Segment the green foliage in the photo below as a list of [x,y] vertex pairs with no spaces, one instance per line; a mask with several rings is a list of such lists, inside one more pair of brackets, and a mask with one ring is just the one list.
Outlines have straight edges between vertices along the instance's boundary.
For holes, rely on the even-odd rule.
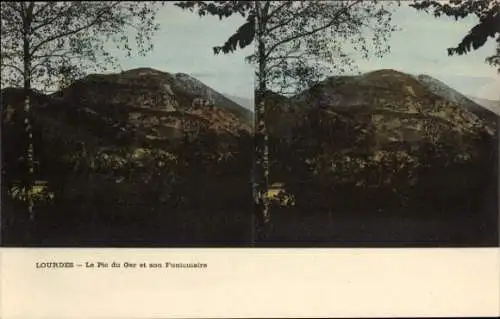
[[183,9],[188,9],[193,12],[195,11],[201,16],[205,16],[206,14],[215,15],[219,16],[220,19],[227,18],[235,14],[239,14],[244,17],[246,16],[249,11],[253,9],[254,4],[253,1],[183,1],[175,4],[177,6]]
[[[402,144],[391,148],[377,150],[369,146],[349,148],[345,142],[352,139],[349,135],[339,133],[334,140],[337,145],[332,144],[331,135],[312,134],[309,127],[296,127],[294,132],[308,142],[297,138],[283,148],[290,148],[277,156],[281,166],[276,168],[292,173],[284,174],[281,180],[288,186],[289,191],[296,199],[297,207],[304,212],[315,210],[349,214],[381,214],[376,209],[381,208],[387,213],[393,213],[422,216],[435,213],[441,206],[451,214],[453,202],[449,200],[453,196],[462,196],[474,188],[477,183],[485,183],[478,176],[483,176],[494,163],[485,161],[486,153],[473,155],[450,145],[425,141],[409,146]],[[427,196],[429,200],[422,201],[422,196]],[[431,202],[431,196],[437,203]],[[315,126],[314,130],[322,130]],[[424,206],[428,211],[422,210]]]
[[246,23],[239,27],[235,34],[234,34],[225,42],[223,46],[218,46],[213,48],[214,53],[218,55],[221,51],[225,54],[235,52],[238,48],[242,49],[246,47],[252,43],[254,39],[255,35],[255,16],[251,13],[247,18]]
[[497,44],[496,53],[485,59],[490,65],[498,67],[498,72],[500,72],[500,3],[496,0],[451,0],[448,4],[441,1],[429,0],[415,0],[410,6],[418,10],[424,10],[426,11],[433,10],[433,14],[437,17],[444,15],[454,17],[456,20],[464,18],[470,15],[474,15],[479,19],[479,23],[472,27],[456,47],[447,48],[449,55],[462,55],[478,49],[484,45],[490,37],[496,39]]
[[[395,26],[391,24],[391,14],[388,8],[393,3],[380,1],[232,1],[183,1],[175,4],[179,7],[197,12],[201,17],[207,14],[216,15],[223,19],[235,14],[246,16],[246,20],[224,44],[213,48],[215,53],[230,53],[252,44],[256,37],[256,27],[263,24],[263,33],[259,41],[265,44],[264,60],[260,61],[257,52],[246,59],[259,65],[264,64],[264,74],[257,76],[265,80],[268,86],[281,93],[293,93],[304,88],[333,71],[343,72],[355,67],[354,58],[347,53],[350,49],[359,53],[366,58],[372,53],[380,55],[387,53],[389,48],[386,43]],[[369,37],[364,36],[368,31]]]
[[[268,178],[270,174],[269,167],[269,158],[268,133],[266,125],[267,110],[265,94],[269,88],[284,94],[293,94],[305,88],[334,70],[344,71],[354,65],[354,59],[347,54],[346,43],[366,58],[371,52],[369,44],[373,44],[375,54],[382,55],[388,51],[387,38],[394,29],[390,21],[391,14],[387,9],[387,3],[382,1],[313,1],[306,1],[223,1],[184,1],[175,4],[180,7],[195,12],[202,16],[207,14],[216,15],[221,19],[240,13],[246,20],[223,45],[214,47],[214,53],[230,53],[240,48],[244,48],[255,42],[256,46],[254,53],[246,58],[248,62],[256,64],[256,79],[257,83],[255,107],[254,190],[255,209],[257,217],[264,225],[268,224],[269,218]],[[365,31],[371,32],[371,37],[367,39]]]
[[49,202],[54,199],[54,192],[49,190],[46,184],[42,183],[37,183],[28,189],[16,184],[12,185],[8,191],[8,196],[16,200],[26,202],[24,201],[33,200],[38,203]]
[[185,1],[174,4],[183,9],[187,9],[193,12],[196,11],[200,16],[204,16],[207,14],[219,16],[220,19],[227,18],[235,14],[239,14],[244,17],[247,16],[245,23],[239,27],[237,31],[221,46],[217,46],[213,48],[214,53],[218,54],[221,52],[225,54],[235,52],[238,48],[243,49],[253,42],[255,35],[255,14],[254,1]]
[[110,55],[104,46],[107,41],[111,41],[130,56],[133,51],[130,40],[134,35],[138,53],[144,55],[152,48],[151,37],[158,29],[158,25],[155,21],[156,12],[160,4],[156,2],[103,2],[70,1],[66,2],[1,2],[1,13],[2,29],[1,58],[2,85],[20,85],[22,78],[30,77],[32,84],[46,90],[56,85],[60,74],[69,79],[74,79],[92,70],[101,70],[110,65],[117,66],[117,59]]
[[[158,3],[145,2],[139,3],[118,1],[114,2],[88,2],[82,1],[52,2],[17,1],[0,3],[1,31],[1,53],[0,57],[1,85],[23,87],[24,133],[28,137],[23,145],[25,150],[21,158],[26,164],[21,179],[22,189],[32,189],[35,178],[35,159],[37,150],[33,139],[32,88],[37,87],[43,90],[52,90],[58,87],[62,88],[72,81],[90,70],[103,69],[107,66],[116,64],[116,58],[112,57],[104,46],[109,40],[130,55],[132,51],[129,38],[134,33],[139,54],[143,55],[153,48],[150,41],[153,33],[159,29],[155,19]],[[34,199],[29,197],[36,195],[29,191],[25,191],[27,207],[32,220]]]

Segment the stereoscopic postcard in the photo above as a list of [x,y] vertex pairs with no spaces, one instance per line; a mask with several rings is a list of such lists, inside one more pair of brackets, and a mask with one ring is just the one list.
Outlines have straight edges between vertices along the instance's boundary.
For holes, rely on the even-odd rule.
[[402,1],[349,0],[311,1],[73,1],[61,2],[5,1],[1,3],[1,191],[0,317],[5,319],[58,318],[142,318],[345,317],[467,317],[500,315],[499,187],[500,99],[500,2],[496,0]]

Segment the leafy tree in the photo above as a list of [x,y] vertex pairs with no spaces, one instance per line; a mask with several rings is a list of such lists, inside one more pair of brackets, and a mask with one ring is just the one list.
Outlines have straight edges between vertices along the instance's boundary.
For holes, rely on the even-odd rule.
[[255,157],[256,177],[254,188],[257,216],[262,219],[261,225],[268,225],[270,221],[268,191],[269,161],[268,134],[264,117],[266,110],[265,95],[269,88],[286,94],[293,94],[325,76],[333,70],[344,71],[354,66],[354,61],[349,52],[356,51],[366,58],[371,52],[369,44],[373,44],[375,53],[381,55],[387,52],[386,39],[394,28],[391,24],[391,15],[387,8],[390,2],[376,1],[322,1],[308,0],[306,1],[184,1],[175,4],[181,8],[196,12],[201,16],[214,15],[221,19],[239,14],[247,19],[224,44],[213,48],[215,54],[223,53],[227,54],[256,43],[255,53],[247,57],[247,61],[257,64],[256,71],[257,86],[256,90],[255,139]]
[[470,15],[474,15],[479,19],[479,23],[472,27],[456,47],[452,47],[447,49],[450,56],[455,54],[462,55],[466,54],[483,46],[490,37],[494,39],[496,37],[497,46],[494,54],[486,58],[486,62],[493,66],[497,67],[500,74],[500,2],[497,0],[451,0],[447,2],[431,0],[415,0],[409,5],[418,10],[423,10],[427,12],[432,11],[435,17],[439,17],[443,15],[454,17],[456,20],[465,18]]
[[[117,60],[106,51],[105,44],[109,42],[115,43],[119,48],[131,55],[130,30],[134,32],[139,54],[145,55],[152,47],[150,40],[152,35],[159,28],[155,22],[156,10],[159,3],[151,2],[132,2],[112,1],[88,2],[84,1],[50,2],[18,1],[18,2],[1,2],[1,71],[2,85],[21,86],[24,90],[25,129],[28,141],[25,159],[29,170],[23,178],[23,188],[27,193],[33,183],[35,171],[33,138],[32,133],[33,120],[30,93],[34,87],[46,90],[55,87],[62,76],[66,79],[74,79],[92,70],[102,69],[110,65],[117,65]],[[28,208],[30,219],[34,218],[32,199],[28,198]]]

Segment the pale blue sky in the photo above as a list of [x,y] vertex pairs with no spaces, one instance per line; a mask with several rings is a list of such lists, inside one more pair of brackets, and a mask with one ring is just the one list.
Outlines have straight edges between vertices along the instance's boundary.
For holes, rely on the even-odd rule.
[[139,67],[151,67],[165,72],[174,73],[180,72],[190,74],[221,93],[226,93],[247,98],[253,97],[254,68],[244,61],[244,57],[253,53],[253,45],[233,54],[217,56],[213,54],[212,47],[224,43],[245,20],[240,16],[236,16],[220,21],[218,17],[206,16],[201,18],[197,15],[168,4],[165,8],[161,9],[157,19],[160,24],[160,30],[153,39],[154,50],[145,57],[121,58],[120,62],[123,69],[129,69]]
[[416,10],[403,4],[394,14],[394,21],[402,30],[393,34],[391,40],[391,53],[380,59],[374,58],[367,61],[360,60],[359,66],[362,71],[366,71],[383,68],[393,68],[404,72],[416,74],[426,74],[436,77],[464,94],[473,95],[480,97],[500,100],[500,77],[495,68],[485,63],[485,58],[495,52],[496,41],[492,38],[481,48],[466,55],[458,56],[448,56],[446,48],[456,46],[467,33],[477,22],[476,18],[472,16],[462,20],[456,21],[452,18],[446,17],[436,18],[432,15]]
[[[439,79],[465,94],[492,99],[500,99],[500,78],[495,69],[484,62],[485,57],[494,53],[495,44],[492,38],[484,47],[467,55],[448,57],[446,48],[456,45],[477,21],[472,17],[457,22],[453,19],[445,17],[438,19],[433,16],[415,10],[403,4],[394,14],[394,21],[402,30],[393,34],[390,41],[391,53],[381,59],[374,58],[367,61],[360,59],[358,65],[361,72],[385,68],[390,68],[413,74],[428,74]],[[212,46],[222,44],[244,21],[242,17],[235,16],[221,22],[217,17],[210,16],[200,17],[169,4],[161,10],[158,16],[161,27],[160,31],[153,39],[155,50],[145,57],[120,58],[122,68],[150,67],[172,73],[181,72],[190,74],[220,92],[226,93],[244,98],[253,99],[253,68],[244,61],[244,57],[252,53],[253,46],[233,54],[215,56],[212,51]]]

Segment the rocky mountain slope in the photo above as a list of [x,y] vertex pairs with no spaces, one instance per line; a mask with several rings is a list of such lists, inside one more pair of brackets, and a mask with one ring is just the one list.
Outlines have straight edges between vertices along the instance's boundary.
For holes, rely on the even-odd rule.
[[462,140],[464,136],[476,136],[481,133],[492,137],[496,131],[496,119],[495,114],[445,85],[426,76],[416,77],[392,70],[379,70],[359,76],[340,76],[328,78],[309,89],[289,99],[279,96],[280,102],[271,104],[294,105],[290,108],[297,114],[296,119],[304,119],[307,114],[316,111],[323,111],[341,121],[353,120],[358,124],[368,125],[366,133],[374,133],[375,140],[380,143],[401,142],[413,142],[421,140],[435,140],[446,137],[457,141]]
[[229,94],[224,94],[226,97],[240,105],[243,106],[249,110],[254,108],[254,103],[253,99],[248,98],[244,98],[242,97]]
[[2,132],[2,240],[10,245],[50,243],[57,245],[100,243],[107,244],[140,241],[163,243],[170,241],[183,242],[186,237],[191,240],[222,241],[242,241],[249,229],[244,209],[236,211],[235,207],[251,200],[248,188],[248,175],[251,165],[251,137],[252,126],[238,111],[242,108],[201,83],[184,75],[174,75],[150,69],[136,69],[117,74],[102,74],[90,75],[51,95],[31,92],[31,118],[34,149],[34,168],[35,187],[29,191],[36,194],[35,219],[31,221],[27,214],[25,198],[19,196],[20,183],[28,172],[25,161],[28,139],[24,126],[25,119],[23,90],[14,88],[6,88],[1,90]]
[[[182,108],[190,106],[194,98],[212,99],[216,107],[229,111],[242,119],[247,121],[251,118],[252,112],[233,101],[229,99],[224,95],[216,91],[190,75],[183,73],[177,73],[173,74],[149,68],[139,68],[125,71],[118,74],[107,74],[91,75],[79,81],[86,85],[98,83],[102,84],[107,83],[115,84],[115,89],[127,91],[127,86],[134,86],[136,99],[140,99],[144,106],[150,105],[162,108]],[[130,103],[130,100],[121,102]]]
[[451,102],[461,105],[488,123],[493,127],[495,122],[495,116],[490,108],[486,107],[485,106],[453,89],[444,83],[430,76],[426,75],[419,75],[415,78],[422,83],[433,93]]
[[[210,150],[215,154],[220,151],[220,156],[233,152],[243,136],[249,136],[252,130],[251,124],[237,112],[243,108],[204,85],[200,82],[185,75],[174,75],[151,69],[136,69],[117,74],[100,74],[90,75],[73,83],[68,87],[51,95],[33,92],[31,100],[36,154],[42,157],[46,155],[51,159],[42,161],[51,165],[56,162],[76,166],[78,161],[94,168],[97,158],[105,158],[108,162],[113,158],[124,165],[126,158],[134,157],[136,153],[159,153],[172,152],[177,156],[176,151],[187,139],[193,143],[211,143]],[[2,90],[2,145],[5,163],[16,166],[15,159],[22,154],[24,131],[23,93],[21,89],[7,88]],[[200,105],[191,103],[196,99],[204,99],[213,98],[213,105]]]
[[204,84],[200,81],[186,74],[182,73],[178,73],[174,75],[176,80],[177,85],[174,86],[174,90],[181,91],[185,94],[186,93],[195,96],[201,94],[198,92],[205,92],[205,94],[209,94],[214,100],[216,105],[221,108],[228,110],[235,114],[239,117],[245,120],[249,123],[253,124],[253,113],[249,110],[236,102],[228,98],[224,95],[210,88]]
[[[136,69],[117,74],[91,75],[50,96],[34,92],[32,96],[36,171],[36,178],[45,182],[55,199],[47,204],[37,204],[40,241],[49,240],[58,228],[69,241],[99,242],[112,238],[113,242],[129,240],[133,233],[138,241],[148,238],[158,243],[196,241],[218,242],[224,238],[229,242],[248,240],[251,229],[252,194],[250,181],[253,159],[252,126],[238,105],[185,74],[171,74],[150,69]],[[321,235],[325,240],[336,234],[324,227],[326,219],[336,214],[351,216],[357,221],[364,214],[378,219],[379,214],[390,213],[427,221],[446,215],[453,221],[460,214],[465,228],[471,220],[478,221],[474,227],[479,231],[491,232],[494,224],[491,212],[497,209],[497,180],[498,146],[496,122],[490,120],[492,114],[428,78],[416,77],[392,70],[380,70],[359,76],[331,77],[290,98],[268,91],[266,119],[270,134],[270,183],[281,182],[287,192],[295,196],[294,208],[272,208],[272,219],[286,240],[298,236]],[[2,94],[2,187],[10,213],[4,214],[15,238],[30,220],[19,220],[20,203],[5,195],[25,171],[22,160],[27,145],[24,130],[23,93],[18,89],[3,89]],[[287,226],[290,221],[302,219],[301,215],[316,220],[314,224],[300,225],[301,232]],[[213,104],[192,103],[198,99],[213,100]]]
[[[34,112],[41,122],[48,135],[72,136],[77,140],[87,137],[88,141],[105,142],[110,145],[124,143],[130,145],[157,144],[163,142],[172,142],[188,135],[194,137],[209,133],[234,139],[242,132],[250,133],[252,126],[238,111],[245,109],[200,83],[184,75],[175,75],[151,69],[136,69],[117,74],[93,74],[77,81],[61,91],[48,96],[41,94],[33,102]],[[4,89],[2,93],[6,114],[22,110],[22,100],[16,97],[22,93],[16,89]],[[193,105],[194,99],[207,98],[207,94],[213,96],[214,105]],[[191,83],[197,83],[196,87]]]
[[[285,127],[279,118],[269,118],[270,132],[275,135],[289,135],[290,152],[276,156],[300,158],[308,165],[297,164],[306,175],[287,178],[287,183],[300,183],[299,178],[316,180],[318,192],[315,199],[308,198],[308,202],[325,200],[324,190],[335,188],[337,192],[349,190],[360,196],[369,196],[370,189],[378,189],[375,197],[383,198],[379,191],[397,194],[400,199],[410,194],[415,206],[424,194],[430,198],[437,193],[449,199],[479,189],[484,193],[493,194],[496,183],[496,159],[498,155],[498,146],[495,115],[443,85],[430,86],[427,77],[416,78],[410,75],[392,70],[379,70],[359,76],[344,76],[332,77],[289,99],[274,94],[270,108],[278,107],[292,118],[291,124]],[[310,190],[315,188],[310,184],[301,188]]]
[[469,96],[470,99],[476,103],[480,105],[494,113],[500,116],[500,97],[499,100],[492,100],[480,98]]

